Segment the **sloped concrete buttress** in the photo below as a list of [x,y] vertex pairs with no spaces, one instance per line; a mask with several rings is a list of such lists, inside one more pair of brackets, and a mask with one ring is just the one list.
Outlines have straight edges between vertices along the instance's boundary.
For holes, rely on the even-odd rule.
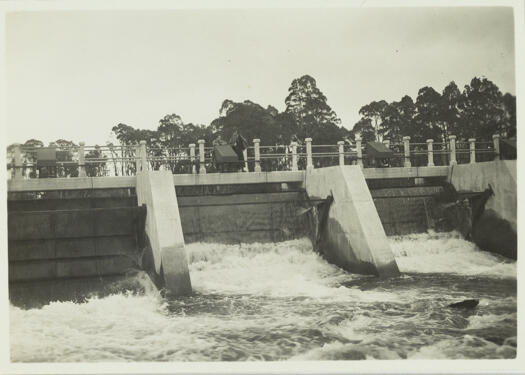
[[147,213],[145,229],[150,243],[155,271],[158,275],[163,274],[165,285],[170,293],[176,295],[186,295],[192,292],[191,282],[190,278],[183,234],[172,173],[168,171],[145,171],[137,173],[137,180],[136,189],[138,204],[147,204]]
[[322,250],[327,260],[351,272],[366,274],[373,274],[383,277],[390,277],[399,275],[399,271],[371,195],[360,166],[338,166],[307,171],[305,178],[306,193],[312,198],[326,198],[329,194],[333,195],[334,200],[330,209],[327,223],[323,233]]

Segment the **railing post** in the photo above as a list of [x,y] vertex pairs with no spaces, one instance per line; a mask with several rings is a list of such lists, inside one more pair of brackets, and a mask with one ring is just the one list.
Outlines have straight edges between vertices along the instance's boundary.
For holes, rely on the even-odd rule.
[[147,153],[146,146],[146,142],[145,140],[141,140],[140,143],[140,157],[141,171],[145,171],[148,170]]
[[476,161],[476,156],[475,143],[476,139],[475,138],[471,138],[467,141],[469,141],[470,157],[470,163],[475,163]]
[[197,146],[193,143],[191,144],[189,144],[190,152],[191,171],[192,174],[196,174],[195,157],[195,146]]
[[306,147],[307,159],[307,163],[306,168],[307,170],[312,169],[314,168],[313,164],[312,153],[312,138],[305,138]]
[[294,141],[292,143],[291,141],[292,157],[292,171],[297,171],[298,169],[297,150],[297,143],[298,142]]
[[135,162],[136,172],[140,172],[141,170],[141,161],[140,156],[141,152],[140,145],[136,145],[135,150]]
[[361,135],[356,135],[355,138],[356,145],[357,159],[357,164],[362,167],[363,167],[362,154],[361,142],[362,140],[360,136]]
[[206,174],[205,159],[205,152],[204,148],[205,140],[201,139],[198,140],[199,150],[199,164],[200,162],[199,174]]
[[405,136],[404,138],[403,136],[404,150],[404,159],[405,157],[404,163],[404,167],[409,168],[411,167],[410,154],[410,136]]
[[257,172],[261,172],[260,157],[260,139],[253,139],[254,147],[254,171]]
[[14,145],[14,179],[19,180],[19,179],[23,179],[23,164],[21,152],[21,145],[17,143],[17,144]]
[[85,143],[83,142],[79,142],[78,155],[78,164],[79,172],[78,176],[81,177],[86,177],[85,158],[85,150],[84,152]]
[[494,160],[500,160],[500,136],[499,134],[495,134],[491,137],[493,138],[494,150],[495,155]]
[[450,165],[457,165],[456,154],[456,142],[455,144],[456,137],[455,135],[451,135],[449,136],[450,152]]
[[249,171],[248,162],[248,150],[247,148],[243,150],[244,166],[242,170],[247,172]]
[[427,139],[426,141],[427,145],[427,149],[428,161],[427,166],[431,167],[435,166],[433,158],[433,139]]
[[344,141],[338,141],[337,144],[338,144],[339,160],[339,164],[340,166],[344,166]]

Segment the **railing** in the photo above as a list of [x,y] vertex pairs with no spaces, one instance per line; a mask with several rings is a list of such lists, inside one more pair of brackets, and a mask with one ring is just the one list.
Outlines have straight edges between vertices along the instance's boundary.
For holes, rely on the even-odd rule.
[[[239,170],[260,172],[277,171],[294,171],[338,165],[359,165],[364,168],[373,167],[405,167],[438,166],[471,163],[499,159],[499,144],[500,136],[495,134],[492,142],[478,142],[474,139],[457,142],[455,136],[451,135],[447,142],[435,142],[430,138],[424,143],[410,142],[410,137],[404,137],[403,142],[395,143],[384,139],[383,144],[394,153],[386,162],[379,165],[372,158],[368,156],[360,138],[356,137],[355,145],[340,140],[336,145],[314,145],[311,138],[306,138],[303,143],[293,142],[289,145],[260,146],[260,139],[254,139],[253,144],[244,151],[244,160]],[[85,146],[82,142],[78,146],[56,147],[56,159],[51,166],[38,161],[37,154],[46,148],[36,148],[14,145],[8,165],[9,176],[14,179],[54,177],[132,176],[142,170],[168,170],[175,174],[200,174],[217,172],[213,154],[213,147],[206,146],[204,140],[198,140],[197,144],[191,144],[186,147],[147,147],[145,141],[141,141],[139,145],[108,146]]]

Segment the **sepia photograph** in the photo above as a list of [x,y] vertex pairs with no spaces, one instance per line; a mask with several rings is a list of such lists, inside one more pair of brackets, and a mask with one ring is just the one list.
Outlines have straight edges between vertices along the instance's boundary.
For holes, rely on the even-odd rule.
[[502,371],[524,371],[523,332],[517,313],[524,286],[518,279],[518,121],[525,113],[517,107],[523,40],[524,8],[520,1],[393,2],[381,1],[230,2],[195,1],[133,2],[3,1],[2,156],[2,273],[4,346],[3,373],[44,373],[271,372],[288,373]]

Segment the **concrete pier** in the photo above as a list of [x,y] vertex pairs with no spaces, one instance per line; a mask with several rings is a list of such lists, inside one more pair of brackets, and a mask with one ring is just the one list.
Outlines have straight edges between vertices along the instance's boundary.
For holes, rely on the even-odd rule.
[[311,198],[326,198],[329,194],[333,195],[334,200],[330,209],[326,228],[322,240],[325,255],[329,261],[349,271],[364,274],[374,274],[383,277],[398,276],[399,271],[371,195],[366,183],[362,170],[359,166],[338,166],[308,171],[306,175],[306,191]]
[[483,213],[472,226],[472,239],[481,249],[501,254],[512,259],[517,259],[517,160],[496,160],[490,162],[474,163],[454,166],[450,174],[450,181],[459,192],[463,190],[481,192],[491,186],[494,193],[487,201]]
[[153,258],[154,271],[163,278],[167,290],[174,295],[190,295],[192,291],[184,240],[176,194],[173,184],[173,175],[168,171],[142,171],[137,174],[136,190],[138,205],[145,204],[147,208],[146,224],[145,228]]
[[464,190],[481,192],[486,189],[490,183],[494,192],[494,196],[487,201],[486,210],[492,210],[499,215],[502,219],[507,220],[515,231],[517,230],[517,160],[496,160],[496,161],[457,165],[453,168],[450,174],[450,181],[458,191]]

